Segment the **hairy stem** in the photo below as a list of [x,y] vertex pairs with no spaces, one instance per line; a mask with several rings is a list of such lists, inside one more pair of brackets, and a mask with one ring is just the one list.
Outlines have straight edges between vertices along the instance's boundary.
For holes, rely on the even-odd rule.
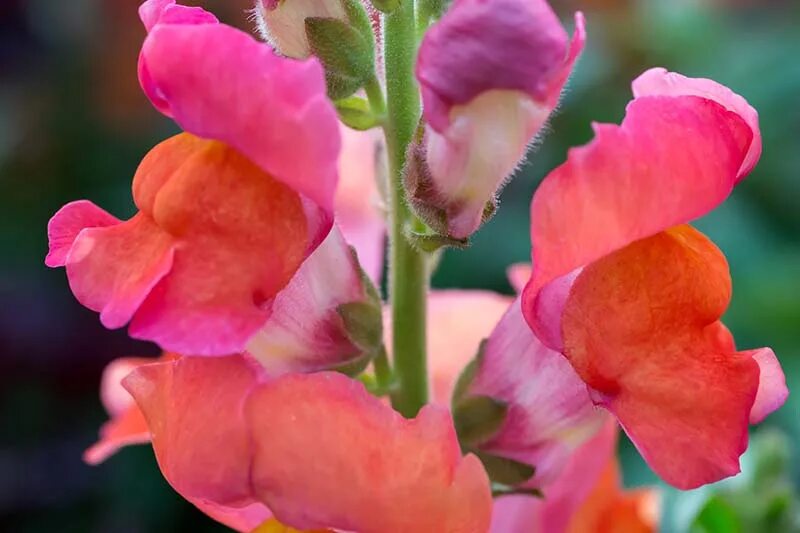
[[413,72],[416,50],[416,24],[413,0],[405,0],[392,13],[384,16],[385,59],[387,94],[387,120],[385,128],[390,168],[390,204],[391,213],[389,291],[392,310],[394,369],[399,386],[392,396],[393,406],[406,417],[413,417],[428,400],[428,383],[426,353],[426,298],[428,283],[426,260],[422,252],[415,250],[406,239],[404,228],[414,223],[414,217],[406,203],[403,180],[406,152],[418,124],[420,113],[419,94]]

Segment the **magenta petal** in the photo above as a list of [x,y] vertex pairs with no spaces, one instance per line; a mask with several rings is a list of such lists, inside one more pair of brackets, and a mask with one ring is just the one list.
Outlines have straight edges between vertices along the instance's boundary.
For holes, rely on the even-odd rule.
[[779,361],[772,350],[768,348],[762,348],[751,352],[754,359],[758,364],[760,370],[759,385],[754,403],[750,413],[750,424],[757,424],[764,420],[767,416],[783,405],[789,394],[784,374]]
[[480,447],[484,451],[534,465],[537,471],[529,485],[542,488],[555,480],[575,448],[594,435],[608,417],[607,413],[593,406],[586,387],[566,359],[559,353],[548,348],[534,336],[523,319],[519,298],[508,310],[488,339],[474,380],[467,393],[471,395],[485,395],[504,402],[509,406],[507,417],[496,436]]
[[752,142],[748,150],[737,177],[737,182],[747,176],[757,163],[762,151],[762,140],[759,125],[758,113],[745,99],[728,88],[712,80],[703,78],[689,78],[678,73],[670,72],[663,68],[652,68],[638,77],[632,84],[633,93],[636,98],[644,96],[697,96],[709,99],[718,103],[730,111],[739,115],[748,125],[751,129],[753,134]]
[[457,0],[440,21],[428,30],[421,45],[416,72],[421,86],[427,121],[439,132],[443,132],[449,123],[451,106],[466,104],[483,92],[497,89],[518,90],[530,95],[533,100],[542,103],[556,103],[562,86],[554,80],[565,81],[564,69],[568,73],[572,65],[570,51],[579,51],[583,41],[582,18],[576,32],[576,44],[569,49],[567,33],[545,0]]
[[168,112],[185,131],[204,138],[218,140],[236,149],[271,175],[312,200],[326,212],[332,212],[337,179],[337,162],[340,146],[338,121],[334,110],[327,98],[322,68],[316,60],[300,62],[278,57],[269,46],[234,28],[219,24],[185,25],[157,24],[145,42],[142,52],[153,89],[168,106]]
[[57,267],[66,265],[69,252],[80,232],[86,228],[103,227],[112,226],[120,223],[121,221],[87,200],[78,200],[65,205],[49,220],[48,228],[49,251],[44,263],[49,267]]

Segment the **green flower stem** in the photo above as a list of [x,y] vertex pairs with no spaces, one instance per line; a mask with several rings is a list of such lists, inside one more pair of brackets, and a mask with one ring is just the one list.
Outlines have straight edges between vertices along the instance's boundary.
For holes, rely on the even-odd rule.
[[425,255],[410,245],[405,236],[404,227],[417,224],[406,202],[403,180],[403,173],[407,148],[414,135],[420,116],[419,94],[413,71],[416,54],[416,28],[414,0],[403,0],[400,6],[384,17],[385,59],[387,94],[387,121],[385,129],[389,159],[391,227],[390,248],[389,290],[392,312],[394,369],[398,387],[392,398],[392,405],[406,417],[413,417],[428,400],[428,383],[426,353],[426,297],[428,285],[428,275]]

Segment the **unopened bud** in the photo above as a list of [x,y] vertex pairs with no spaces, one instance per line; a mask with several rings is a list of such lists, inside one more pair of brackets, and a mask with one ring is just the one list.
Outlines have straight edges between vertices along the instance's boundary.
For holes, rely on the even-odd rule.
[[583,46],[585,38],[582,16],[576,16],[576,33],[572,42],[545,0],[497,0],[490,2],[456,0],[444,17],[428,31],[421,46],[416,72],[422,89],[427,130],[426,155],[431,181],[428,187],[438,209],[444,214],[448,237],[464,240],[477,230],[484,218],[487,204],[493,204],[497,192],[519,164],[527,149],[557,104],[564,84]]
[[342,0],[258,0],[255,9],[256,18],[260,31],[265,39],[280,53],[288,57],[303,59],[309,57],[312,53],[308,38],[306,34],[305,22],[306,18],[329,18],[347,22],[347,15]]

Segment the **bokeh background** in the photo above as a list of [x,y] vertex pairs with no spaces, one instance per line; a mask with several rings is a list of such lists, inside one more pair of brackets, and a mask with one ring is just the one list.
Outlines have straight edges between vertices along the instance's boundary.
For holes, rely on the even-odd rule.
[[[154,346],[130,340],[123,331],[108,331],[70,295],[63,270],[45,269],[46,221],[64,202],[88,197],[123,219],[134,213],[129,184],[137,163],[150,147],[176,130],[172,123],[153,110],[139,90],[135,73],[136,58],[144,33],[135,14],[139,0],[0,0],[0,493],[0,530],[16,532],[70,532],[223,531],[176,495],[160,476],[149,447],[128,448],[99,467],[87,467],[80,459],[105,417],[96,392],[103,365],[117,356],[157,354]],[[772,346],[781,358],[791,386],[800,391],[800,3],[796,0],[556,0],[552,3],[568,23],[575,8],[586,11],[590,41],[549,133],[502,196],[500,213],[477,235],[471,250],[446,253],[433,282],[438,287],[488,288],[510,293],[504,274],[508,264],[529,258],[528,207],[532,192],[545,173],[564,160],[567,148],[590,140],[592,121],[620,122],[630,96],[629,81],[649,66],[663,66],[689,75],[715,78],[745,96],[760,112],[765,148],[760,164],[727,203],[697,224],[728,254],[734,281],[734,298],[726,319],[741,347]],[[794,531],[789,518],[797,509],[793,487],[800,478],[800,394],[794,394],[783,408],[764,423],[740,479],[691,493],[665,492],[664,531]],[[229,23],[251,30],[247,0],[209,0],[203,4]],[[628,443],[621,444],[626,484],[639,485],[657,481]]]

